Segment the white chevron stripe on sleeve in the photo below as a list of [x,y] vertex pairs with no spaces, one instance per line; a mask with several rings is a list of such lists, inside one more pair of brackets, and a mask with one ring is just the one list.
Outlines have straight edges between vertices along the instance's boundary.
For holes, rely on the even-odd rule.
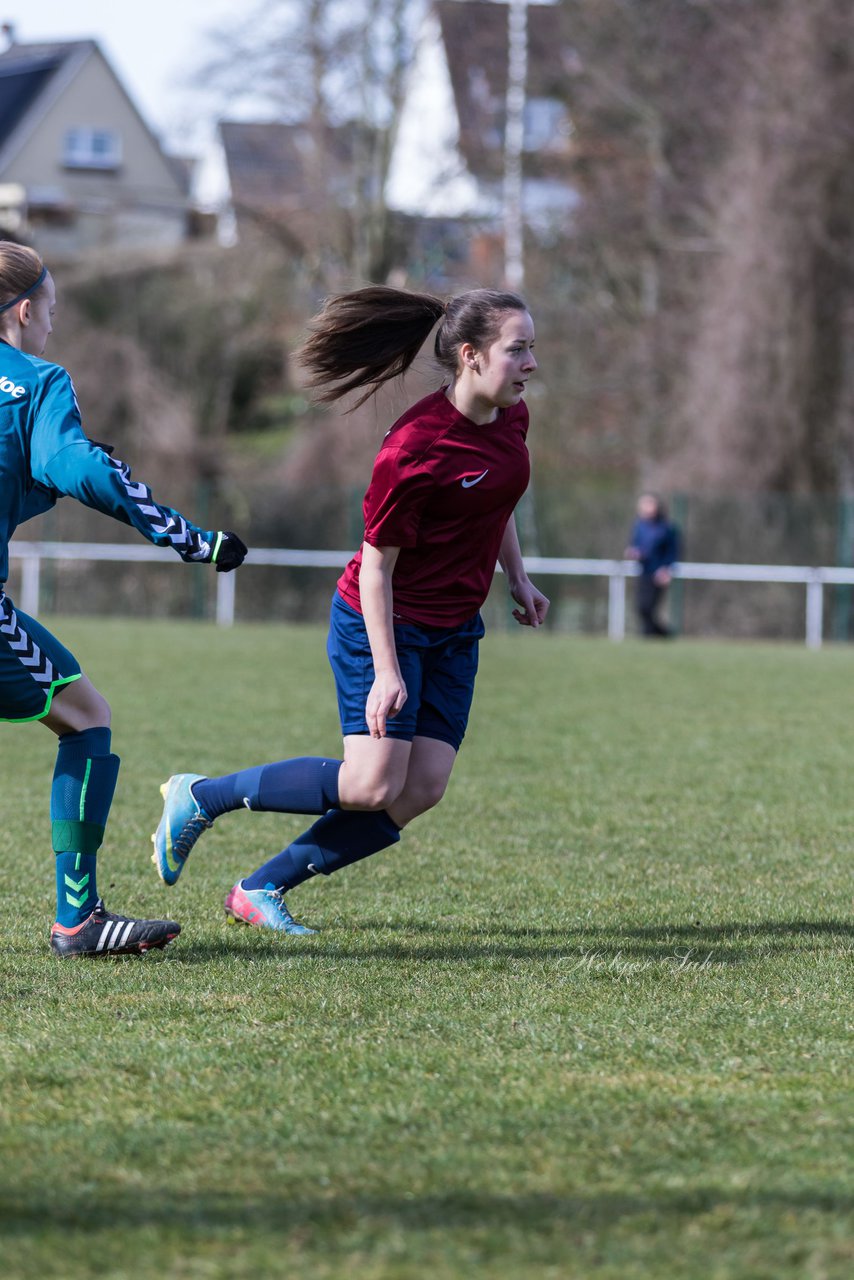
[[26,657],[20,658],[21,664],[27,667],[36,667],[41,665],[41,652],[38,646],[33,641],[33,650],[32,654]]

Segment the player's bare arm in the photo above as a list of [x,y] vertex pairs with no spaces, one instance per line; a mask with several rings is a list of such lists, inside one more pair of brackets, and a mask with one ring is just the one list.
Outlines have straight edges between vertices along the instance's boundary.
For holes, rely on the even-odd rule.
[[528,577],[524,567],[515,521],[515,517],[511,515],[505,530],[499,553],[499,562],[508,580],[508,587],[512,598],[520,608],[513,610],[513,617],[522,625],[537,627],[545,620],[550,604],[549,599],[535,587]]
[[399,547],[374,547],[365,542],[362,548],[362,564],[360,578],[360,594],[363,615],[373,658],[375,677],[366,705],[366,720],[372,737],[380,738],[386,735],[386,720],[401,710],[407,698],[407,691],[401,675],[394,640],[392,576],[399,553]]

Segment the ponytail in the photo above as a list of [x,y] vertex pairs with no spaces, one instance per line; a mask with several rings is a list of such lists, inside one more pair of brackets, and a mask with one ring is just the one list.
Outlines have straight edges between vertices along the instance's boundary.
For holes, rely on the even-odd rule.
[[371,286],[329,299],[311,324],[309,336],[296,353],[296,360],[308,373],[308,386],[316,391],[316,400],[330,404],[353,390],[366,389],[354,409],[376,393],[383,384],[406,373],[435,324],[441,320],[434,343],[434,353],[437,363],[453,382],[458,372],[458,351],[464,342],[483,352],[498,336],[504,315],[512,311],[528,311],[524,300],[516,293],[483,289],[472,290],[450,300],[447,304],[432,295],[379,286]]
[[371,286],[329,299],[311,325],[311,333],[296,354],[297,361],[308,373],[308,385],[317,390],[316,399],[329,404],[356,389],[367,388],[354,407],[361,405],[385,383],[403,374],[408,370],[430,332],[445,311],[444,302],[428,294],[412,293],[384,286]]

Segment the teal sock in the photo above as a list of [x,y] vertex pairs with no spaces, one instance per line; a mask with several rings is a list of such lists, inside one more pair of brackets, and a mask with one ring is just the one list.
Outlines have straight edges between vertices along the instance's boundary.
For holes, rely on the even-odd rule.
[[96,856],[102,842],[119,770],[119,758],[110,754],[111,736],[109,729],[101,727],[60,736],[51,792],[52,845],[56,856],[56,922],[66,927],[75,927],[90,915],[98,899],[96,879]]
[[96,868],[96,854],[69,851],[56,853],[56,922],[64,926],[71,927],[83,922],[91,913],[97,901]]

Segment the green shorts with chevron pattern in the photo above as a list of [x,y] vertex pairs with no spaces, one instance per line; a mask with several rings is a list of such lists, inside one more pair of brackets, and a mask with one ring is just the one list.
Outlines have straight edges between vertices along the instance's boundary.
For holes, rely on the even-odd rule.
[[16,610],[9,598],[0,589],[0,721],[24,721],[41,719],[49,713],[53,697],[57,689],[80,678],[81,670],[77,660],[48,630],[31,617]]

